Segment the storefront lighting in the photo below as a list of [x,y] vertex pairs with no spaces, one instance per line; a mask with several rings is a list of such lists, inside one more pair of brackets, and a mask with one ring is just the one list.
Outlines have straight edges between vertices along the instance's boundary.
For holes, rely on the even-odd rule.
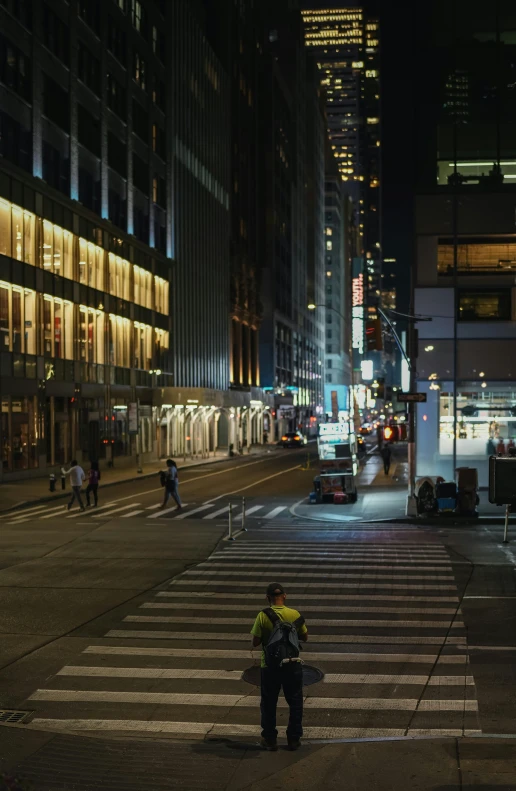
[[199,403],[198,399],[187,399],[187,404],[197,404]]
[[482,382],[481,386],[482,388],[486,388],[487,387],[487,383],[486,382]]
[[430,352],[434,350],[434,346],[432,345],[428,345],[430,346],[426,346],[425,349],[426,352]]
[[480,377],[484,377],[485,375],[485,373],[484,372],[480,372],[479,375]]

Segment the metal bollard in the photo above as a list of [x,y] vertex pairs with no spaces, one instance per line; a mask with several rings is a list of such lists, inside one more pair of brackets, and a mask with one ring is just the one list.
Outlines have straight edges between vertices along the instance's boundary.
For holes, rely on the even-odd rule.
[[66,482],[66,477],[65,475],[61,475],[61,489],[64,490],[65,490]]
[[229,541],[233,541],[235,540],[233,536],[233,520],[232,509],[232,505],[233,504],[229,503],[229,511],[228,518],[229,522],[228,539]]
[[55,492],[56,480],[55,474],[50,474],[49,479],[49,491],[51,492]]
[[505,519],[504,532],[504,536],[503,543],[509,543],[508,536],[508,525],[509,521],[510,505],[506,505]]
[[245,525],[246,510],[245,497],[243,497],[242,500],[242,530],[246,532],[247,532],[247,529]]

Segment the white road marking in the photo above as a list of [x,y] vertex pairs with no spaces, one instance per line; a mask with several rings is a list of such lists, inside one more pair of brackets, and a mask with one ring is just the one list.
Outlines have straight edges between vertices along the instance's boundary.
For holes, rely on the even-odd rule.
[[[368,606],[356,606],[342,605],[338,606],[328,605],[324,606],[302,605],[303,613],[314,612],[363,613],[412,614],[445,615],[456,616],[457,608],[420,608]],[[222,610],[235,611],[234,605],[202,602],[196,603],[175,603],[147,602],[140,605],[139,609],[156,609],[199,610],[213,610],[218,611]],[[256,613],[257,605],[245,605],[239,604],[238,610]]]
[[[226,694],[173,693],[155,692],[130,692],[55,690],[39,689],[29,697],[29,700],[68,702],[94,702],[196,706],[208,707],[255,708],[260,705],[260,698],[258,694],[251,695],[247,694],[236,695]],[[389,710],[403,710],[416,711],[418,699],[342,698],[306,697],[304,703],[307,708],[322,709]],[[453,701],[441,700],[438,711],[447,711],[447,703],[451,704],[449,710],[458,710],[457,703],[461,703],[460,710],[464,711],[466,701]],[[279,708],[287,708],[287,702],[281,698],[278,702]]]
[[113,510],[105,512],[99,514],[96,512],[92,514],[92,518],[103,518],[112,516],[120,513],[120,512],[140,505],[140,503],[132,503],[127,505],[119,507]]
[[156,503],[156,504],[146,507],[146,510],[155,510],[159,508],[160,508],[161,504],[160,503]]
[[[321,568],[321,572],[302,571],[298,572],[293,571],[289,571],[290,578],[294,579],[299,578],[304,579],[316,577],[322,577],[326,579],[348,579],[353,577],[357,577],[361,579],[368,578],[379,580],[408,580],[447,581],[455,579],[453,575],[439,575],[431,574],[427,576],[423,575],[405,574],[401,575],[389,574],[376,574],[372,573],[368,574],[348,573],[326,573]],[[197,566],[195,569],[185,571],[182,575],[197,576],[202,577],[207,575],[216,576],[222,576],[226,578],[230,576],[245,576],[246,570],[234,571],[223,570],[217,571],[199,570]],[[270,570],[271,566],[264,564],[264,568]],[[266,578],[270,578],[270,573],[268,573]],[[202,579],[197,581],[201,583]]]
[[137,678],[162,679],[201,679],[218,680],[241,681],[243,672],[239,670],[230,671],[220,670],[172,669],[148,668],[137,668],[99,667],[65,666],[56,674],[59,676],[90,677]]
[[[93,508],[93,511],[89,511],[90,516],[93,512],[97,513],[113,507],[119,503],[118,499],[117,501],[112,501],[102,506],[96,507]],[[76,510],[73,511],[67,516],[64,518],[70,519],[75,518],[84,512],[77,507],[76,506]],[[40,518],[46,518],[45,516]]]
[[204,511],[213,507],[212,504],[206,504],[187,512],[189,513],[181,513],[177,516],[174,518],[177,520],[184,519],[194,514]]
[[[319,581],[303,582],[307,575],[299,575],[300,579],[283,580],[281,584],[291,587],[302,587],[307,590],[311,589],[319,591],[323,588],[351,588],[358,592],[364,589],[372,590],[376,589],[389,590],[410,590],[417,591],[426,590],[457,591],[456,585],[432,584],[386,583],[360,582],[325,582]],[[254,587],[265,588],[270,579],[264,575],[262,579],[256,579],[244,581],[238,580],[227,581],[218,579],[212,580],[204,579],[200,580],[184,579],[175,579],[169,585],[190,585],[201,584],[205,586],[211,585],[216,586],[229,585],[233,587]],[[291,595],[297,597],[296,593]]]
[[[367,601],[387,601],[410,602],[439,603],[458,603],[459,599],[455,596],[424,596],[402,595],[385,595],[367,594]],[[227,599],[229,593],[223,593],[208,590],[204,591],[159,591],[155,597],[178,598],[188,598]],[[362,594],[325,594],[324,601],[360,601]],[[263,608],[263,597],[256,593],[239,593],[239,599],[252,599],[257,602],[258,609]],[[313,602],[313,594],[295,593],[296,600],[302,600],[307,599]]]
[[[467,646],[465,637],[446,637],[441,636],[421,637],[416,635],[411,637],[406,636],[356,635],[314,634],[310,632],[310,639],[311,643],[321,643],[334,644],[341,643],[358,644],[369,643],[439,645],[445,644],[450,645]],[[140,639],[168,639],[185,640],[249,642],[249,634],[231,633],[192,632],[163,630],[133,630],[111,629],[104,635],[109,638]]]
[[[388,664],[433,664],[437,661],[441,664],[467,664],[468,657],[462,654],[440,655],[436,652],[432,654],[398,653],[383,653],[377,650],[370,653],[349,652],[344,651],[332,652],[303,651],[303,659],[308,663],[318,661],[346,663],[347,662],[360,662],[369,663],[380,662]],[[85,648],[82,654],[124,656],[135,656],[169,658],[213,659],[240,659],[248,661],[257,659],[259,652],[247,650],[181,648],[151,648],[128,646],[111,646],[95,645]]]
[[261,477],[250,484],[233,491],[224,493],[212,499],[214,501],[225,498],[249,489],[261,484],[266,481],[279,476],[279,475],[283,475],[294,470],[300,469],[301,465],[299,464],[289,468],[285,469],[278,472],[265,477]]
[[[174,512],[178,510],[177,505],[175,503],[173,507],[162,510],[160,510],[153,514],[147,516],[148,519],[155,519],[165,515],[169,513]],[[189,504],[187,503],[183,503],[182,506],[184,508]]]
[[11,519],[13,520],[24,519],[28,517],[33,517],[36,513],[44,511],[48,508],[48,504],[27,509],[23,509],[19,511],[11,511],[10,513],[1,515],[1,519]]
[[135,516],[145,512],[142,510],[131,511],[130,513],[121,515],[121,518],[127,518]]
[[[56,719],[35,717],[25,728],[38,730],[45,729],[55,731],[104,731],[194,734],[206,736],[209,732],[210,736],[237,735],[254,737],[258,740],[260,736],[260,725],[250,725],[219,723],[180,722],[136,720],[98,719]],[[406,728],[382,728],[308,727],[304,727],[304,735],[305,739],[324,739],[401,737],[405,735]],[[447,731],[446,735],[463,736],[463,729]],[[436,736],[443,733],[436,729]]]
[[424,700],[420,702],[417,711],[461,711],[478,712],[478,702],[475,700]]
[[280,513],[286,509],[286,506],[278,506],[270,511],[270,512],[264,515],[265,520],[266,519],[272,519],[278,515]]
[[246,509],[246,516],[248,516],[265,507],[262,505],[256,505]]
[[[450,619],[435,621],[372,620],[362,619],[358,620],[350,619],[318,619],[313,622],[313,627],[325,626],[368,628],[415,628],[420,629],[425,628],[440,629],[444,631],[450,629],[464,629],[464,623],[458,622],[450,623]],[[220,625],[236,625],[250,623],[248,618],[199,617],[179,616],[153,616],[129,615],[123,618],[123,622],[134,623],[164,623]]]
[[[387,565],[376,565],[372,563],[361,565],[351,565],[343,564],[328,565],[324,566],[324,561],[317,560],[311,561],[307,560],[304,564],[310,568],[315,568],[323,573],[329,570],[384,570],[401,571],[448,572],[452,571],[451,566],[435,567],[420,567],[416,565],[399,565],[395,562],[392,562]],[[291,562],[277,560],[273,557],[269,563],[237,563],[209,560],[198,564],[196,568],[223,568],[249,570],[264,568],[269,569],[273,572],[277,568],[285,569],[296,568],[303,569],[303,565],[295,560]],[[451,573],[444,578],[449,579],[454,577]],[[433,578],[434,574],[429,574],[428,577]],[[317,565],[320,564],[320,570]]]
[[229,505],[216,511],[202,518],[206,519],[213,519],[219,516],[228,512],[229,512]]

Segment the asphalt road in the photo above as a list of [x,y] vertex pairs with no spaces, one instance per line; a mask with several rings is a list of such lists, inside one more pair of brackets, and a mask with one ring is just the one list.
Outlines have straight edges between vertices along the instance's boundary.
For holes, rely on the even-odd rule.
[[[304,452],[286,451],[262,460],[238,459],[181,473],[181,494],[189,509],[210,506],[180,522],[175,512],[154,517],[162,488],[147,480],[110,488],[104,513],[70,516],[61,505],[56,513],[26,511],[0,519],[0,705],[29,713],[27,723],[0,728],[0,767],[21,774],[40,791],[107,789],[212,789],[261,791],[272,786],[300,791],[341,788],[344,776],[355,789],[516,789],[516,672],[516,555],[501,543],[501,529],[490,527],[383,525],[305,521],[288,516],[288,504],[306,496],[314,471],[299,468],[307,460]],[[273,577],[285,583],[290,601],[303,612],[310,628],[305,661],[325,674],[321,682],[305,688],[306,746],[298,753],[263,754],[258,751],[259,725],[258,688],[242,679],[242,672],[259,662],[249,651],[249,630],[257,610],[264,606],[263,590]],[[207,518],[234,500],[238,511],[241,496],[256,510],[233,545],[226,541],[227,512]],[[282,740],[287,711],[282,704],[277,712]],[[324,739],[337,742],[324,748]]]

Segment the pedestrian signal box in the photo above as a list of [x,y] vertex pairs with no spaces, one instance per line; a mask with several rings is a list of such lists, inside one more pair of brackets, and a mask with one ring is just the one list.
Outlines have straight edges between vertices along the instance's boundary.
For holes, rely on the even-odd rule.
[[383,437],[385,442],[397,442],[399,439],[399,431],[398,426],[383,426]]
[[490,503],[500,505],[516,505],[516,457],[508,456],[489,456],[489,493],[488,498]]

